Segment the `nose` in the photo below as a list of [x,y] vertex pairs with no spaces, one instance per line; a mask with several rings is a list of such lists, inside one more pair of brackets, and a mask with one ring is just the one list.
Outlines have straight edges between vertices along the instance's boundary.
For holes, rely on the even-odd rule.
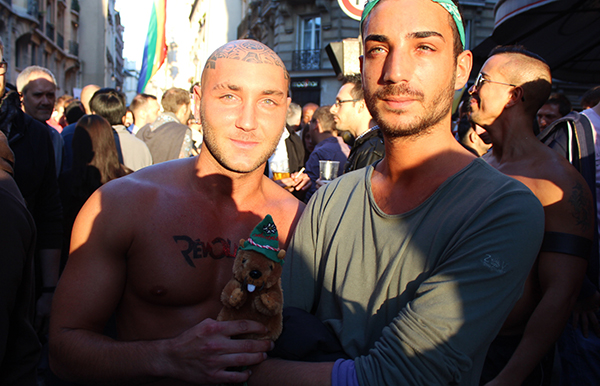
[[470,95],[474,94],[476,90],[475,89],[475,85],[471,85],[473,86],[469,87],[468,92]]
[[391,49],[386,58],[383,71],[383,79],[385,83],[392,83],[390,84],[400,83],[404,81],[409,81],[414,70],[414,63],[410,54],[403,52],[401,47],[399,48]]
[[245,102],[242,104],[240,114],[237,121],[237,127],[241,128],[242,130],[247,131],[254,130],[257,124],[256,119],[256,112],[254,107],[252,103]]
[[256,279],[260,278],[262,275],[262,273],[258,270],[254,270],[250,272],[249,275],[251,278]]
[[335,114],[337,111],[337,107],[336,103],[335,103],[331,105],[330,109],[330,113]]

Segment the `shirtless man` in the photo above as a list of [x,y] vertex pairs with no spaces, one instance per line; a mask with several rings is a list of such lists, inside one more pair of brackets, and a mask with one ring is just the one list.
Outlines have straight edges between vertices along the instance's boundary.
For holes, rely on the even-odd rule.
[[[470,92],[471,119],[489,133],[493,144],[492,151],[484,157],[490,165],[527,185],[545,207],[545,238],[537,260],[526,282],[523,296],[515,306],[490,349],[482,377],[482,384],[492,380],[487,385],[503,385],[540,384],[548,382],[552,361],[541,374],[541,362],[564,328],[577,297],[585,272],[590,250],[594,223],[592,197],[585,180],[566,160],[535,137],[532,124],[538,110],[545,102],[551,90],[551,76],[549,68],[540,58],[520,47],[509,46],[496,49],[490,55]],[[490,364],[495,358],[502,363],[496,368]]]
[[[290,194],[263,175],[264,164],[277,145],[288,105],[289,76],[280,58],[262,43],[247,40],[231,42],[216,50],[207,62],[202,78],[202,86],[194,89],[197,118],[201,118],[205,135],[200,156],[156,165],[106,184],[89,199],[75,222],[69,260],[56,292],[51,324],[50,359],[53,370],[60,376],[77,383],[108,382],[131,384],[145,382],[168,385],[243,382],[249,377],[249,371],[235,372],[224,370],[231,366],[245,366],[262,362],[272,342],[230,339],[241,333],[266,331],[264,326],[251,321],[217,322],[213,320],[221,308],[220,293],[230,277],[238,240],[249,237],[251,230],[269,213],[278,227],[280,247],[285,248],[303,206]],[[102,335],[103,328],[114,311],[116,315],[118,341]]]

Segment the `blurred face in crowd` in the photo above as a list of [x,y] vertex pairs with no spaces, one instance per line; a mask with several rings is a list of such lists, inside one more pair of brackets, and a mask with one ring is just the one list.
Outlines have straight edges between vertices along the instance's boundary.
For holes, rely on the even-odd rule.
[[44,122],[50,119],[54,108],[56,87],[51,78],[48,74],[41,72],[32,72],[28,82],[23,90],[22,98],[23,108],[24,112],[39,121]]
[[350,131],[355,137],[357,134],[355,128],[355,124],[359,123],[358,110],[357,103],[365,103],[361,101],[354,102],[351,92],[355,85],[349,82],[341,87],[336,97],[336,102],[331,106],[330,111],[332,113],[337,129],[343,131]]
[[318,107],[317,105],[312,103],[308,103],[303,107],[302,112],[302,123],[306,125],[308,125],[310,122],[314,113],[317,109]]
[[[196,105],[200,105],[200,114],[204,136],[203,144],[222,168],[238,173],[246,173],[254,171],[264,164],[276,148],[285,124],[286,114],[289,103],[288,93],[289,77],[283,63],[277,55],[267,47],[260,43],[252,41],[234,41],[220,48],[209,59],[203,74],[201,88],[195,87]],[[248,62],[242,58],[252,57]]]
[[540,130],[540,131],[546,128],[550,124],[562,117],[559,111],[559,106],[556,104],[544,104],[537,113],[537,120]]
[[468,50],[454,56],[454,34],[452,29],[453,21],[448,12],[437,3],[427,0],[408,0],[388,1],[384,0],[375,7],[365,21],[363,34],[364,54],[361,58],[361,69],[366,102],[370,112],[388,139],[424,135],[432,128],[450,120],[451,105],[455,90],[464,86],[471,70],[472,56]]

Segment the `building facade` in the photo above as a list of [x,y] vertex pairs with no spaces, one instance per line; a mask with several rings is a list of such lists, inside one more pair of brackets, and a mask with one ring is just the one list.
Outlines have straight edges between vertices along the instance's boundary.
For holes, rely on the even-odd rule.
[[[256,39],[271,47],[282,59],[290,73],[292,100],[301,105],[311,102],[321,105],[332,104],[341,84],[325,49],[330,44],[349,39],[357,39],[359,35],[359,21],[353,19],[344,13],[337,0],[248,0],[242,2],[244,17],[238,28],[238,37]],[[466,34],[467,48],[473,47],[490,35],[493,29],[494,18],[493,11],[496,1],[472,0],[460,2],[464,14]],[[355,50],[350,50],[355,64],[350,68],[358,68],[358,56]]]
[[242,21],[243,9],[243,0],[196,0],[192,3],[189,19],[191,31],[195,35],[190,51],[190,56],[189,60],[194,64],[192,79],[193,83],[199,82],[203,68],[210,54],[219,47],[230,41],[237,39],[237,35],[238,27]]
[[0,0],[0,35],[4,43],[4,58],[8,63],[7,82],[14,84],[19,73],[25,68],[31,65],[38,65],[49,69],[55,76],[58,85],[57,96],[65,94],[77,95],[82,86],[92,83],[108,87],[120,87],[123,82],[123,40],[119,14],[114,11],[114,0]]
[[58,86],[58,95],[69,93],[78,86],[80,65],[78,54],[78,35],[80,11],[79,2],[74,0],[0,0],[0,32],[5,46],[4,53],[5,60],[8,62],[7,81],[15,85],[18,74],[25,68],[31,65],[39,65],[47,68],[55,75]]
[[123,52],[123,32],[124,28],[121,24],[120,15],[115,9],[115,0],[78,0],[81,6],[80,19],[81,27],[79,31],[80,41],[79,57],[81,64],[81,86],[95,84],[104,87],[110,87],[122,90],[124,65]]

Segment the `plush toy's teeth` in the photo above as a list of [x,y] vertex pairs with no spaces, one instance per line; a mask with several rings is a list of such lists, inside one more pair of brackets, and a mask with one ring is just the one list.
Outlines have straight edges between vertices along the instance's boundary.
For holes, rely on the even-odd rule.
[[255,285],[250,284],[248,284],[247,288],[249,293],[250,292],[254,292],[255,288],[256,289]]

